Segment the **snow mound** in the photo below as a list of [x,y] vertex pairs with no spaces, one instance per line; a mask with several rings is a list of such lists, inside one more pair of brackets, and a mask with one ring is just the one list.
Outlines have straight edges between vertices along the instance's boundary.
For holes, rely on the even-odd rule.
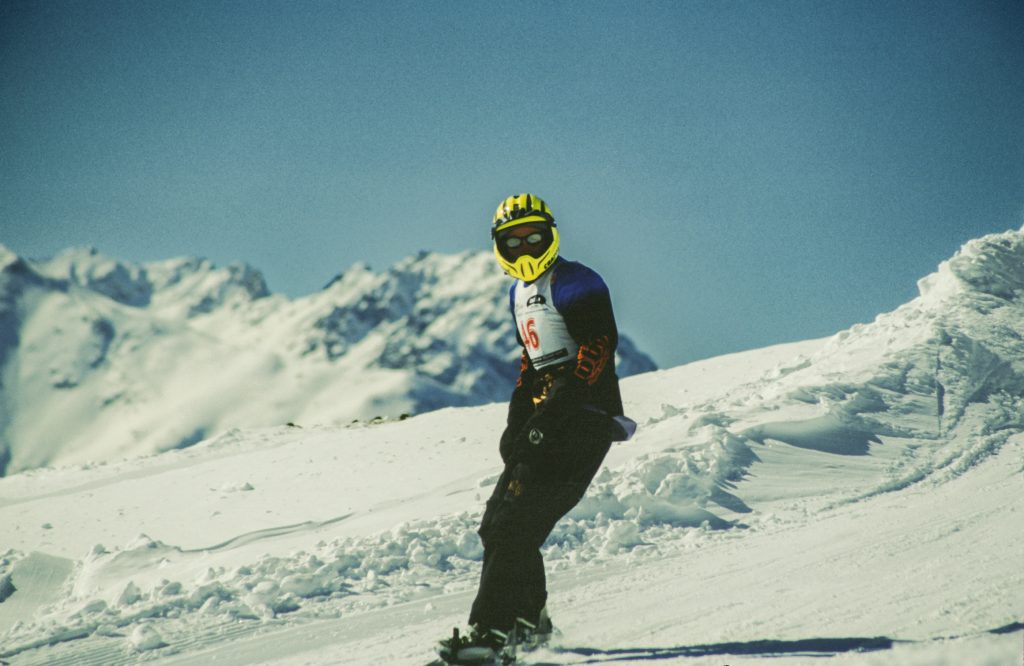
[[[755,405],[803,404],[814,407],[811,418],[801,423],[760,423],[746,434],[758,439],[771,438],[797,445],[808,438],[822,445],[863,453],[881,437],[917,438],[928,442],[895,486],[916,481],[940,471],[962,470],[996,451],[1008,435],[1024,427],[1024,339],[1019,332],[1024,322],[1024,232],[1011,231],[970,241],[935,273],[921,281],[921,295],[904,306],[834,336],[819,351],[782,376],[769,376],[750,386],[744,399]],[[959,442],[951,451],[946,444],[951,438]]]
[[[334,602],[344,608],[374,606],[409,601],[437,582],[440,575],[467,574],[484,552],[475,531],[480,516],[463,513],[434,520],[403,523],[386,532],[362,538],[342,538],[318,542],[313,548],[286,556],[264,556],[257,561],[232,567],[201,565],[221,548],[188,551],[141,535],[126,546],[109,551],[100,544],[75,565],[68,596],[50,609],[43,625],[15,625],[4,642],[17,652],[37,644],[42,633],[44,642],[135,626],[142,644],[137,645],[135,632],[129,641],[139,650],[150,650],[164,646],[161,637],[143,621],[194,614],[221,621],[270,619],[297,611],[308,603]],[[200,572],[190,579],[167,578],[168,571]]]
[[728,422],[722,415],[714,414],[705,416],[691,423],[686,431],[686,436],[679,446],[667,447],[654,454],[640,455],[624,468],[613,473],[607,469],[596,479],[588,495],[569,515],[573,518],[624,520],[633,521],[638,528],[646,525],[661,524],[678,527],[699,527],[706,524],[714,528],[729,527],[730,523],[706,511],[709,502],[739,514],[751,511],[741,499],[729,492],[757,459],[747,437],[731,432],[722,424]]
[[1019,300],[1024,291],[1024,234],[1020,231],[1011,231],[1000,234],[995,234],[972,240],[965,244],[955,256],[941,264],[937,272],[919,281],[918,285],[922,296],[934,299],[969,293],[988,296],[1007,301]]

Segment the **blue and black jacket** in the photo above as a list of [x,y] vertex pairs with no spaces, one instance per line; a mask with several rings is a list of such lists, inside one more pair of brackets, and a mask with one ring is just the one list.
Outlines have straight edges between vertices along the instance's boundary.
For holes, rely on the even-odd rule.
[[[615,370],[615,353],[618,337],[609,291],[600,275],[585,265],[559,257],[552,267],[551,291],[555,308],[563,318],[570,334],[579,346],[577,357],[553,368],[535,369],[525,349],[522,355],[520,375],[510,400],[506,431],[502,438],[502,456],[508,462],[525,427],[537,427],[547,433],[556,433],[571,421],[581,419],[606,420],[623,414],[619,385]],[[515,284],[509,291],[510,310],[514,319]],[[517,332],[517,342],[523,346],[523,341]]]

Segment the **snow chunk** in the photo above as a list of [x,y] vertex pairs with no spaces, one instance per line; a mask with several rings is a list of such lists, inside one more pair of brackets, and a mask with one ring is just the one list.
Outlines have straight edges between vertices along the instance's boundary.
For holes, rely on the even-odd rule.
[[637,545],[642,543],[638,526],[634,522],[626,521],[617,521],[609,526],[604,534],[605,544],[603,548],[606,553],[613,554],[624,550],[628,550]]
[[148,651],[161,648],[167,645],[163,640],[160,634],[151,626],[147,624],[143,624],[135,627],[128,639],[129,645],[137,651]]
[[239,482],[228,482],[222,485],[219,490],[226,493],[237,492],[244,492],[253,491],[255,488],[248,482]]
[[7,572],[0,575],[0,603],[2,603],[14,593],[17,590],[12,581],[12,572]]
[[130,606],[136,603],[142,599],[142,594],[140,589],[136,586],[134,582],[129,581],[118,598],[116,602],[118,606]]

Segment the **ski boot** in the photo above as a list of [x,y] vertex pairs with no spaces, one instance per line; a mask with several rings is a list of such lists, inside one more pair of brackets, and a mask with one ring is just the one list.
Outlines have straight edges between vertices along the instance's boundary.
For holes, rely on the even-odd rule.
[[500,666],[514,663],[514,648],[510,659],[508,650],[510,635],[494,629],[487,630],[474,626],[470,628],[469,636],[460,635],[458,628],[453,629],[452,637],[440,641],[438,652],[441,661],[432,663],[439,665],[443,664],[451,666]]
[[543,646],[549,642],[555,630],[545,606],[541,611],[536,624],[530,622],[522,618],[517,618],[517,623],[513,633],[515,637],[515,646],[523,651],[528,652]]

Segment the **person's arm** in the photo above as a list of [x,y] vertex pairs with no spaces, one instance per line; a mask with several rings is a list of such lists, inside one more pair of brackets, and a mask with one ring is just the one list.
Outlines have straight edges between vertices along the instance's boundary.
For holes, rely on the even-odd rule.
[[589,394],[588,388],[600,380],[614,354],[617,345],[618,335],[609,292],[604,280],[595,272],[576,263],[564,267],[553,284],[553,297],[555,306],[565,320],[569,332],[579,346],[574,365],[554,392],[550,395],[547,408],[561,411],[563,407],[581,403]]

